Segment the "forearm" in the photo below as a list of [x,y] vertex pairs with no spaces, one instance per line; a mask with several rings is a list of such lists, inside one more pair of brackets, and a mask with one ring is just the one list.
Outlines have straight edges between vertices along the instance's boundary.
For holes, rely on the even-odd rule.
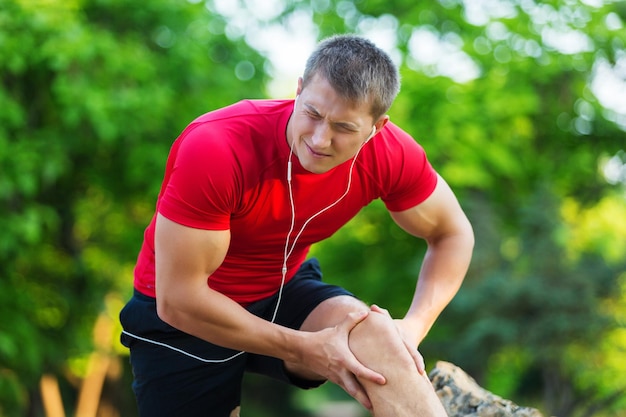
[[224,295],[212,290],[205,283],[204,288],[186,289],[179,288],[167,293],[157,293],[157,307],[159,316],[169,324],[178,329],[214,344],[237,350],[241,350],[280,358],[289,361],[293,361],[299,358],[300,347],[306,334],[271,323],[250,313],[238,304]]
[[306,344],[303,340],[308,334],[276,325],[255,316],[226,296],[211,289],[207,284],[207,280],[221,264],[228,250],[231,233],[227,230],[204,230],[187,227],[174,222],[158,214],[155,235],[155,257],[156,293],[158,313],[161,319],[174,327],[207,341],[224,347],[272,356],[291,361],[299,359],[298,355]]
[[440,314],[457,293],[462,283],[470,263],[474,241],[471,231],[442,238],[436,241],[430,242],[420,272],[413,300],[405,318],[414,330],[417,344],[424,338]]

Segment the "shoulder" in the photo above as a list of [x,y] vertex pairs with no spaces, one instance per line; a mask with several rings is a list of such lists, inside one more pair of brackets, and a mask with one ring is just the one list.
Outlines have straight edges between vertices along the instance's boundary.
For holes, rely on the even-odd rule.
[[425,200],[433,191],[437,182],[437,174],[428,159],[424,148],[408,133],[393,123],[388,122],[379,133],[370,140],[364,148],[362,168],[378,186],[380,192],[380,196],[391,211],[398,211],[411,207]]
[[425,153],[423,148],[413,136],[392,122],[390,120],[377,135],[379,140],[375,141],[375,144],[379,149],[396,154],[400,151],[400,155],[404,152],[416,152]]
[[370,140],[363,149],[364,153],[364,158],[370,165],[373,164],[380,169],[392,173],[397,172],[401,169],[411,168],[411,166],[421,168],[428,164],[426,152],[422,146],[407,132],[391,122],[388,122],[381,130],[381,131]]
[[293,100],[243,100],[232,105],[211,111],[198,117],[189,124],[179,136],[177,146],[201,154],[210,153],[213,159],[223,153],[231,154],[243,151],[249,152],[272,138],[284,137],[284,128],[290,116],[293,104]]
[[231,124],[233,123],[242,125],[258,123],[262,124],[275,119],[283,117],[285,113],[290,114],[293,104],[293,100],[242,100],[234,104],[211,111],[200,116],[193,121],[190,126],[201,124],[213,124],[217,125],[226,123]]

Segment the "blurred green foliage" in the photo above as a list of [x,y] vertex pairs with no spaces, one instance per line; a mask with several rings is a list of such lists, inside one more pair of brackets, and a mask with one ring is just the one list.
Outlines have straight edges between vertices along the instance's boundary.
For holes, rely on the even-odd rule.
[[[609,106],[595,86],[602,68],[624,67],[626,7],[623,2],[533,1],[502,0],[491,2],[380,0],[328,1],[274,3],[278,9],[255,29],[274,24],[287,25],[291,17],[304,14],[316,25],[318,37],[344,32],[371,33],[382,26],[391,37],[402,68],[403,88],[389,115],[424,146],[433,164],[455,189],[475,228],[478,246],[465,284],[420,348],[431,367],[439,359],[459,364],[489,389],[559,416],[614,415],[626,414],[626,277],[625,116]],[[253,35],[220,14],[218,1],[153,0],[145,3],[122,0],[0,0],[0,319],[0,416],[42,415],[37,382],[44,372],[60,378],[69,415],[79,381],[88,371],[85,358],[93,351],[93,326],[99,313],[115,317],[132,288],[132,267],[159,188],[168,149],[178,132],[197,115],[240,99],[265,97],[271,68],[264,57],[247,43]],[[325,265],[325,277],[401,317],[410,301],[425,244],[400,232],[377,201],[332,238],[313,250]],[[244,414],[281,415],[298,408],[297,399],[279,401],[294,391],[251,378]],[[439,42],[434,55],[422,54],[427,40]],[[570,34],[576,42],[560,38],[550,41],[556,32]],[[117,390],[131,394],[126,378]],[[617,169],[617,176],[605,175],[608,164]],[[121,415],[133,415],[134,409],[123,409]]]
[[[163,163],[172,141],[185,124],[201,113],[244,97],[263,97],[263,59],[245,43],[207,32],[208,25],[221,22],[201,5],[182,1],[156,1],[141,3],[111,0],[93,1],[24,1],[0,0],[0,16],[0,222],[0,348],[0,415],[20,415],[31,407],[39,378],[44,372],[64,376],[69,369],[80,377],[86,370],[79,359],[92,351],[92,331],[96,315],[104,311],[115,317],[121,300],[128,298],[132,287],[132,266],[141,241],[142,230],[151,215],[163,171]],[[255,74],[244,82],[235,76],[234,69],[241,60],[252,63]]]

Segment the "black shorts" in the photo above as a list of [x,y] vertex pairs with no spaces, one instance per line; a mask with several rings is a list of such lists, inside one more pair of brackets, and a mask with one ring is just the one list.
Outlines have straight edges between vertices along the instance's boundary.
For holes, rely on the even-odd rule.
[[[120,320],[124,330],[121,336],[121,343],[130,349],[130,356],[134,377],[133,387],[139,408],[139,415],[143,417],[176,416],[180,417],[207,416],[226,417],[240,404],[242,379],[244,372],[260,373],[302,388],[312,388],[320,385],[323,381],[302,380],[286,373],[282,360],[262,355],[243,353],[212,344],[178,330],[158,318],[155,299],[136,292],[120,313]],[[275,323],[297,330],[313,309],[323,301],[336,296],[352,294],[343,288],[321,282],[321,271],[318,261],[314,258],[303,263],[293,279],[285,285]],[[275,310],[277,295],[248,306],[248,311],[269,321]]]

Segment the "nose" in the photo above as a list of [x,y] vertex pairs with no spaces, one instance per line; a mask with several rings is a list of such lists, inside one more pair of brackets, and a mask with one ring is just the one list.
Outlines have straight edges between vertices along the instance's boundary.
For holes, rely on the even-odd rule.
[[327,147],[331,144],[333,135],[332,130],[328,125],[324,123],[319,123],[316,127],[311,138],[311,145],[317,149],[322,149]]

